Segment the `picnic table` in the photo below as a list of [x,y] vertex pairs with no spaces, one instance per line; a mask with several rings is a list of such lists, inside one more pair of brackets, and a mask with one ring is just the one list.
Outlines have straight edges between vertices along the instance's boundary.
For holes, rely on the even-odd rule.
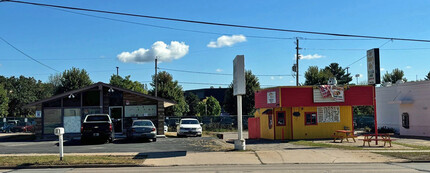
[[365,144],[367,141],[369,148],[370,146],[371,141],[375,141],[375,146],[379,140],[384,142],[384,146],[386,146],[386,143],[389,143],[390,145],[390,147],[392,147],[391,142],[392,142],[391,135],[395,135],[392,133],[383,133],[379,134],[366,134],[362,135],[364,136],[363,142],[363,146],[365,146]]
[[356,142],[355,138],[358,137],[353,134],[353,131],[349,130],[336,130],[334,134],[331,136],[334,138],[333,142],[336,142],[337,139],[341,140],[340,141],[341,144],[345,138],[349,143],[348,137],[349,138],[350,138],[355,142]]

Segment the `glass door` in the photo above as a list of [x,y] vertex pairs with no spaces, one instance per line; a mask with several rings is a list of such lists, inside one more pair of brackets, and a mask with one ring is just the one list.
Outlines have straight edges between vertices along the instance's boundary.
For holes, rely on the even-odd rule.
[[122,122],[123,118],[123,110],[122,106],[118,107],[110,107],[109,112],[112,122],[113,120],[114,127],[114,131],[117,133],[122,133],[123,131]]

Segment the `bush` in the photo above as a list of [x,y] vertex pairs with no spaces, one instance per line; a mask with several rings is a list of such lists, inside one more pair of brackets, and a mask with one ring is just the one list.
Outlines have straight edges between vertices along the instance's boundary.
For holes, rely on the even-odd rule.
[[[380,128],[378,128],[378,133],[397,133],[397,131],[393,128],[384,126]],[[375,133],[374,127],[372,130],[371,128],[371,132],[374,133]]]

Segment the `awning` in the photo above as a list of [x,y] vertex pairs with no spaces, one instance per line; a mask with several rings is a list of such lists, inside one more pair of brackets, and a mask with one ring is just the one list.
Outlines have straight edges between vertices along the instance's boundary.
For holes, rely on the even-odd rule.
[[273,110],[272,112],[272,109],[268,109],[266,110],[261,114],[272,114]]

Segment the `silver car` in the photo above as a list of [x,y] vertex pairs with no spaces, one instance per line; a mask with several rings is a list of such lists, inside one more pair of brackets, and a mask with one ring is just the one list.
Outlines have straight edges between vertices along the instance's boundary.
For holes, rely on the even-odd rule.
[[128,139],[151,139],[153,143],[154,142],[156,141],[156,129],[152,121],[148,120],[134,120],[132,125],[128,130],[127,128],[126,134]]

